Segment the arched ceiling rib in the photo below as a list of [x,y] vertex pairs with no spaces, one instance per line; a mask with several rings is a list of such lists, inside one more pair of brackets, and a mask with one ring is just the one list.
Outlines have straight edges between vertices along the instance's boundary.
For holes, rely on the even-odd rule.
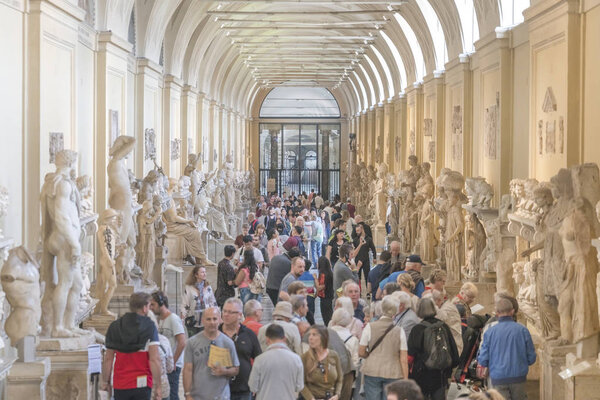
[[[97,29],[108,30],[126,39],[131,14],[135,3],[137,55],[158,62],[164,40],[164,72],[179,78],[186,84],[194,87],[209,98],[236,110],[249,110],[247,101],[254,98],[261,87],[272,87],[290,81],[326,87],[335,92],[348,109],[342,112],[353,114],[397,94],[421,77],[443,67],[446,55],[440,53],[440,47],[447,51],[448,60],[472,49],[471,43],[464,43],[464,30],[470,25],[463,20],[465,0],[408,0],[392,1],[370,0],[259,0],[250,2],[239,0],[207,1],[187,0],[97,0]],[[500,0],[472,0],[480,37],[492,31],[500,24]],[[393,14],[401,15],[414,33],[424,61],[424,71],[417,71],[417,64],[407,36]],[[382,32],[390,39],[384,40]],[[460,1],[461,11],[456,5]],[[370,62],[363,55],[368,54]]]

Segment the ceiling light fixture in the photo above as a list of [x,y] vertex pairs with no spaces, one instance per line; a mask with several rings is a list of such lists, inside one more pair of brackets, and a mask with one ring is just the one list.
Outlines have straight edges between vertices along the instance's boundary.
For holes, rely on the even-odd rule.
[[216,9],[219,10],[221,10],[223,6],[223,5],[224,4],[220,3],[218,4]]
[[394,9],[392,5],[390,4],[388,4],[387,9],[392,12],[394,11]]

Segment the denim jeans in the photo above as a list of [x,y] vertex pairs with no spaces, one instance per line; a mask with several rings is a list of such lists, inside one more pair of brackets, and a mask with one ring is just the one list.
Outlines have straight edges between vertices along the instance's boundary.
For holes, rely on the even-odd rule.
[[497,390],[505,399],[510,400],[527,400],[527,394],[525,388],[525,382],[518,383],[502,385],[493,385],[493,388]]
[[386,400],[386,396],[384,388],[388,384],[392,382],[396,381],[396,379],[391,379],[378,377],[374,377],[366,375],[365,374],[364,378],[365,400]]
[[252,293],[249,287],[244,287],[246,288],[240,288],[239,290],[242,303],[245,304],[248,300],[253,299],[258,300],[259,296],[260,295]]
[[321,257],[321,247],[322,249],[321,243],[315,240],[311,240],[310,245],[311,243],[311,260],[314,268],[315,266],[316,268],[318,261],[319,257]]
[[[170,387],[170,392],[169,399],[172,400],[179,400],[178,392],[179,390],[179,380],[181,371],[181,367],[176,367],[172,372],[167,374],[168,379]],[[166,394],[162,392],[163,396]]]

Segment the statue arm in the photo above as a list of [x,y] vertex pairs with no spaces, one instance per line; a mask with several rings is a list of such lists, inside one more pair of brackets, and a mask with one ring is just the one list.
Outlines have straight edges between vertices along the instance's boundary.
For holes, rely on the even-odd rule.
[[[115,252],[116,249],[113,249],[113,258],[109,253],[107,248],[107,244],[105,241],[104,235],[107,229],[106,227],[100,227],[98,230],[97,235],[97,239],[99,244],[99,248],[101,256],[101,258],[108,260],[114,265],[114,260],[113,260]],[[115,242],[116,244],[116,239]]]
[[544,242],[542,241],[538,243],[529,248],[521,253],[521,257],[528,257],[533,253],[544,248]]

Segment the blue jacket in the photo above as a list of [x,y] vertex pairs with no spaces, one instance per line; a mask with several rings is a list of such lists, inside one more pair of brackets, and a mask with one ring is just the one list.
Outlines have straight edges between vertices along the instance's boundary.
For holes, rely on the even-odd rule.
[[489,374],[493,385],[503,385],[524,382],[528,373],[528,369],[536,360],[536,355],[531,336],[527,328],[516,322],[509,316],[499,317],[499,322],[486,331],[482,343],[477,360],[480,365],[489,368]]

